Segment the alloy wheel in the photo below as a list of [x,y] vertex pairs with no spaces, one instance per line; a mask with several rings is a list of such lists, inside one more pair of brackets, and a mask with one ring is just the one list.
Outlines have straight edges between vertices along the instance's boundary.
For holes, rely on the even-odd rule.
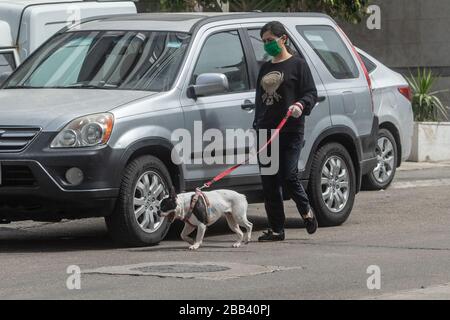
[[330,156],[325,162],[322,168],[321,175],[322,198],[328,209],[334,213],[338,213],[343,210],[349,198],[350,187],[349,183],[350,179],[348,168],[344,160],[338,156]]
[[160,175],[153,171],[147,171],[141,175],[136,184],[134,192],[134,200],[133,204],[136,221],[144,232],[151,233],[155,232],[163,224],[164,218],[159,216],[158,214],[160,207],[160,202],[167,194],[167,188],[164,181],[160,176]]
[[392,142],[388,138],[384,137],[379,137],[376,149],[378,165],[373,169],[373,175],[378,183],[383,184],[387,182],[391,177],[393,172],[395,159],[394,154],[394,148]]

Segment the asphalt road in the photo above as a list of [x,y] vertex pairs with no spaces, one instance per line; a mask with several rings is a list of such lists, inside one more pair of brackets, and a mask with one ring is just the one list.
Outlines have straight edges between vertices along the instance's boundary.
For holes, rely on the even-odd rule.
[[[253,243],[238,249],[231,248],[233,236],[223,221],[209,229],[203,246],[196,252],[188,252],[186,244],[178,240],[178,235],[172,232],[166,241],[155,247],[131,249],[115,248],[109,239],[102,218],[52,224],[24,222],[0,226],[0,299],[234,299],[364,299],[369,298],[398,299],[403,298],[450,299],[450,164],[407,164],[399,171],[392,187],[385,191],[358,193],[354,209],[348,221],[340,227],[322,228],[313,236],[308,236],[291,202],[287,202],[289,209],[287,240],[282,243]],[[81,273],[81,290],[68,290],[67,285],[67,268],[71,265],[79,266],[82,271],[104,267],[151,263],[171,264],[193,262],[225,263],[232,262],[241,264],[242,277],[224,280],[191,279],[175,278],[168,276],[93,274]],[[266,222],[261,204],[251,206],[249,216],[256,228],[253,240],[260,234]],[[368,266],[378,266],[380,273],[380,289],[368,290],[367,279],[372,275],[367,273]],[[246,266],[279,266],[287,269],[253,275],[245,274]]]

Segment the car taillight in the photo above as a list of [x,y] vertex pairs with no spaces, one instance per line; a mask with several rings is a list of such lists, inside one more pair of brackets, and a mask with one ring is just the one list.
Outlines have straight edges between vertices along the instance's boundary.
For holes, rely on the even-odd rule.
[[357,58],[360,64],[363,71],[368,84],[369,89],[370,93],[371,99],[372,112],[374,112],[374,106],[372,88],[372,84],[370,76],[368,71],[361,57],[352,43],[348,37],[342,29],[337,25],[336,25],[338,29],[343,36],[347,41],[352,49],[353,52]]
[[412,91],[410,87],[408,86],[398,87],[398,91],[404,96],[411,102],[413,97]]

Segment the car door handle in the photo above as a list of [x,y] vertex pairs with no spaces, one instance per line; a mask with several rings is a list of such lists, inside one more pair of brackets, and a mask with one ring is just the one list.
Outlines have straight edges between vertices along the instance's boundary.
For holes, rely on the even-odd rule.
[[242,109],[247,111],[251,111],[255,109],[255,103],[250,100],[245,100],[243,104],[241,106]]

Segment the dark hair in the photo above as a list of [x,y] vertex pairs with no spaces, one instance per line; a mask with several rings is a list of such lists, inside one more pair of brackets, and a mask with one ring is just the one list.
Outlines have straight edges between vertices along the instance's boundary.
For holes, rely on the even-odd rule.
[[[270,32],[277,37],[279,37],[286,36],[289,41],[289,37],[286,29],[282,23],[278,21],[271,21],[263,26],[260,32],[261,39],[266,32]],[[286,42],[286,46],[287,50],[290,54],[295,54],[296,52],[289,46],[288,42]]]

